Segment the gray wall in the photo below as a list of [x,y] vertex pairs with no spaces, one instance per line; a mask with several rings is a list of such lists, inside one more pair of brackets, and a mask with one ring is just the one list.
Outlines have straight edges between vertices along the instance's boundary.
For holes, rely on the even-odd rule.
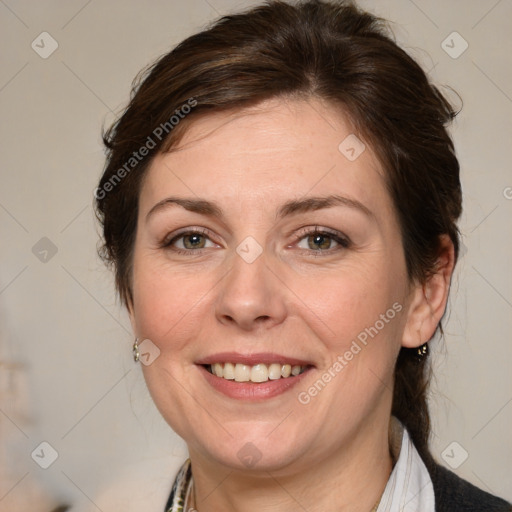
[[[258,2],[226,0],[107,1],[8,0],[0,3],[0,32],[3,36],[0,97],[2,159],[0,197],[0,511],[30,510],[45,511],[61,499],[75,503],[74,511],[160,510],[175,472],[186,455],[186,449],[158,415],[145,388],[139,367],[130,360],[132,339],[128,318],[115,300],[112,278],[96,257],[97,230],[91,209],[92,193],[104,162],[99,130],[104,122],[109,123],[127,100],[131,81],[141,67],[220,14]],[[394,21],[396,36],[422,64],[436,83],[450,85],[461,94],[465,107],[452,128],[462,169],[465,209],[461,225],[465,245],[453,286],[444,342],[435,342],[435,374],[432,399],[435,455],[463,477],[485,489],[512,500],[511,386],[512,274],[512,194],[511,151],[512,81],[511,62],[512,2],[492,0],[363,0],[360,5]],[[45,60],[39,54],[51,51],[53,42],[41,32],[47,32],[58,42],[58,49]],[[53,451],[40,442],[48,442],[59,456],[48,469],[42,469],[39,464],[51,463]],[[455,30],[470,45],[460,56],[463,40],[449,36]]]

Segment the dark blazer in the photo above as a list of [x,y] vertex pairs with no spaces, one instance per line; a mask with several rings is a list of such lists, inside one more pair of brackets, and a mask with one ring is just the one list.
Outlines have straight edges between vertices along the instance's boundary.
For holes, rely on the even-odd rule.
[[476,487],[439,464],[428,467],[434,489],[435,501],[435,505],[436,512],[508,512],[512,511],[512,505],[504,500],[488,493]]

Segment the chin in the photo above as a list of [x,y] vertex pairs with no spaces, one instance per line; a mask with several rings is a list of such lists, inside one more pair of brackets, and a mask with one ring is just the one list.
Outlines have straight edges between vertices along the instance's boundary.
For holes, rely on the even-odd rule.
[[225,433],[211,442],[211,438],[193,441],[185,439],[187,443],[213,462],[237,471],[248,471],[252,473],[263,472],[277,472],[297,462],[305,463],[304,455],[307,446],[311,446],[311,442],[303,438],[299,439],[295,433],[282,431],[268,434],[277,427],[274,424],[270,429],[267,423],[264,428],[260,425],[246,424],[238,430],[233,430],[232,437]]

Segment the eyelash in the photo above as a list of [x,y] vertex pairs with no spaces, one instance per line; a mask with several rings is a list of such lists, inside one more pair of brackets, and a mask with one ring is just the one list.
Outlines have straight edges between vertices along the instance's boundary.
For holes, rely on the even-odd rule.
[[[297,243],[307,236],[317,235],[326,236],[330,238],[340,245],[338,248],[326,250],[300,249],[298,250],[312,253],[311,257],[317,257],[327,253],[327,254],[331,254],[340,250],[347,249],[352,245],[350,240],[345,236],[340,233],[323,229],[316,225],[314,229],[307,228],[294,235],[294,242]],[[181,249],[173,248],[172,244],[181,238],[188,235],[200,235],[205,236],[210,239],[208,230],[204,228],[199,228],[180,232],[170,239],[167,236],[160,245],[161,248],[166,248],[170,249],[177,254],[184,255],[191,255],[192,252],[198,255],[202,254],[203,249],[196,250],[192,249]]]
[[338,244],[337,248],[325,250],[303,249],[298,249],[301,251],[306,251],[313,257],[320,257],[324,255],[330,255],[336,252],[349,248],[352,244],[348,237],[338,232],[315,226],[313,229],[309,228],[305,228],[294,235],[295,243],[296,243],[309,236],[317,235],[326,236],[334,241]]

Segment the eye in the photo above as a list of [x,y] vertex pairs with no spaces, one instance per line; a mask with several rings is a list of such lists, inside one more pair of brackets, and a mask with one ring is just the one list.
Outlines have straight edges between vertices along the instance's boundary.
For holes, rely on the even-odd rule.
[[[313,229],[304,230],[296,235],[296,240],[300,242],[298,245],[299,248],[316,252],[329,253],[348,248],[351,244],[349,239],[344,235],[338,232],[332,232],[326,229],[322,229],[317,226]],[[332,249],[333,242],[337,244],[337,248]],[[301,243],[307,245],[301,247]]]
[[[313,252],[316,257],[320,253],[326,253],[330,254],[350,247],[351,243],[349,239],[341,233],[332,231],[316,226],[314,229],[308,228],[302,230],[295,235],[295,240],[300,243],[296,245],[302,250]],[[163,248],[167,248],[178,254],[189,255],[193,253],[197,254],[201,254],[203,249],[217,246],[210,238],[208,229],[198,228],[196,229],[190,229],[173,234],[165,238],[160,245]],[[333,250],[332,246],[334,242],[336,245]],[[306,247],[300,246],[305,243]],[[210,242],[210,246],[205,245]]]
[[213,244],[207,235],[209,232],[205,229],[194,229],[192,230],[183,231],[170,238],[168,237],[162,242],[161,247],[170,249],[179,254],[201,253],[201,250],[209,247],[205,247],[208,240]]

